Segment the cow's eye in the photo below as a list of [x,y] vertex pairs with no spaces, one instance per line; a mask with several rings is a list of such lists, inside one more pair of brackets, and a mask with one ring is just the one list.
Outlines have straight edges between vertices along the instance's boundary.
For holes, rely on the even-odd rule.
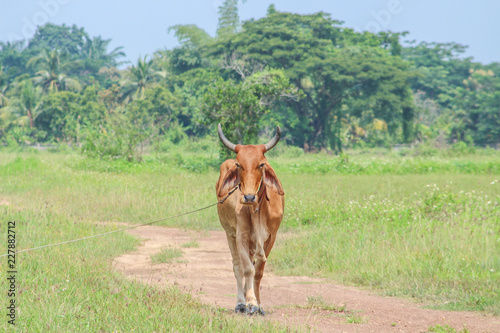
[[265,163],[261,163],[259,166],[259,168],[260,168],[264,167]]
[[241,167],[239,163],[235,163],[236,167],[240,168]]

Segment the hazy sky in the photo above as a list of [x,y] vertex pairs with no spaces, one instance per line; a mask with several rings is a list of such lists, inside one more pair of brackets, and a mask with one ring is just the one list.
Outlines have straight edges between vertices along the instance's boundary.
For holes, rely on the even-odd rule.
[[[101,0],[0,0],[0,42],[32,37],[36,25],[43,24],[48,21],[58,24],[77,25],[84,28],[92,36],[101,35],[104,39],[112,38],[112,47],[123,46],[129,60],[136,61],[139,56],[151,54],[158,49],[171,48],[177,45],[176,39],[167,32],[168,27],[178,24],[195,24],[204,29],[213,36],[217,27],[217,9],[223,0],[148,0],[144,1],[132,0],[111,1]],[[470,46],[467,55],[482,63],[500,62],[500,0],[494,0],[342,0],[247,0],[240,8],[240,16],[242,20],[264,17],[269,4],[274,3],[278,11],[287,11],[304,14],[322,11],[332,14],[333,19],[345,21],[345,26],[368,31],[390,30],[395,32],[410,31],[406,39],[433,42],[455,42]]]

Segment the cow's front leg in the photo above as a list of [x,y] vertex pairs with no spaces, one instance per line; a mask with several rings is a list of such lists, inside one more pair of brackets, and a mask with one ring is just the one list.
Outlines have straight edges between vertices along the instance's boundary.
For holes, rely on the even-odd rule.
[[237,284],[237,304],[235,308],[236,313],[247,313],[246,306],[246,301],[244,291],[243,280],[244,276],[243,272],[243,268],[240,262],[240,257],[236,245],[236,239],[228,234],[226,232],[228,243],[232,257],[233,269]]
[[[262,260],[261,258],[257,258],[255,265],[255,276],[254,285],[255,293],[259,306],[259,314],[266,315],[264,311],[261,304],[260,293],[260,284],[264,274],[264,270],[266,262],[266,260]],[[272,248],[274,244],[276,237],[272,235],[265,243],[264,247],[265,255],[264,259],[269,255]]]
[[255,265],[254,287],[256,297],[258,304],[258,313],[262,315],[266,315],[261,305],[260,294],[260,283],[262,279],[264,273],[264,269],[266,262],[258,258],[257,259]]
[[238,229],[236,236],[236,244],[240,260],[241,265],[243,270],[243,274],[245,278],[244,291],[247,309],[247,313],[252,314],[256,313],[259,309],[257,300],[255,295],[254,288],[254,281],[255,269],[250,256],[250,245],[249,232],[241,231]]

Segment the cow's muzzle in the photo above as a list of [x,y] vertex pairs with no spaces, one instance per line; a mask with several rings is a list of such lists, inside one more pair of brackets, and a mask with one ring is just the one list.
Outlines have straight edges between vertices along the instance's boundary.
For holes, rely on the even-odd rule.
[[255,203],[256,201],[256,196],[252,194],[248,194],[243,196],[244,197],[244,201],[242,202],[247,203]]

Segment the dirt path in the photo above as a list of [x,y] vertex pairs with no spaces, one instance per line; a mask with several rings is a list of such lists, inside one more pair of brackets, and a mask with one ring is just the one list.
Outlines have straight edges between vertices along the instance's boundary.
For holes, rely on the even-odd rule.
[[[471,332],[500,332],[500,318],[481,315],[469,312],[450,312],[425,309],[406,300],[379,296],[363,290],[327,283],[321,279],[292,276],[277,276],[267,267],[261,286],[261,301],[267,313],[266,320],[276,320],[291,326],[309,327],[322,332],[426,332],[428,328],[434,325],[448,325],[460,331],[465,327]],[[231,259],[224,231],[199,233],[164,227],[148,226],[128,231],[132,234],[142,237],[144,241],[137,251],[115,258],[114,267],[131,279],[136,279],[145,283],[160,285],[167,283],[173,284],[201,299],[202,302],[233,310],[236,300],[236,285],[232,269]],[[182,248],[183,256],[173,263],[152,265],[150,256],[167,247],[178,247],[195,239],[200,247]],[[333,305],[338,309],[345,305],[346,311],[340,312],[327,309],[322,305],[311,307],[311,298],[324,300],[328,305]]]

